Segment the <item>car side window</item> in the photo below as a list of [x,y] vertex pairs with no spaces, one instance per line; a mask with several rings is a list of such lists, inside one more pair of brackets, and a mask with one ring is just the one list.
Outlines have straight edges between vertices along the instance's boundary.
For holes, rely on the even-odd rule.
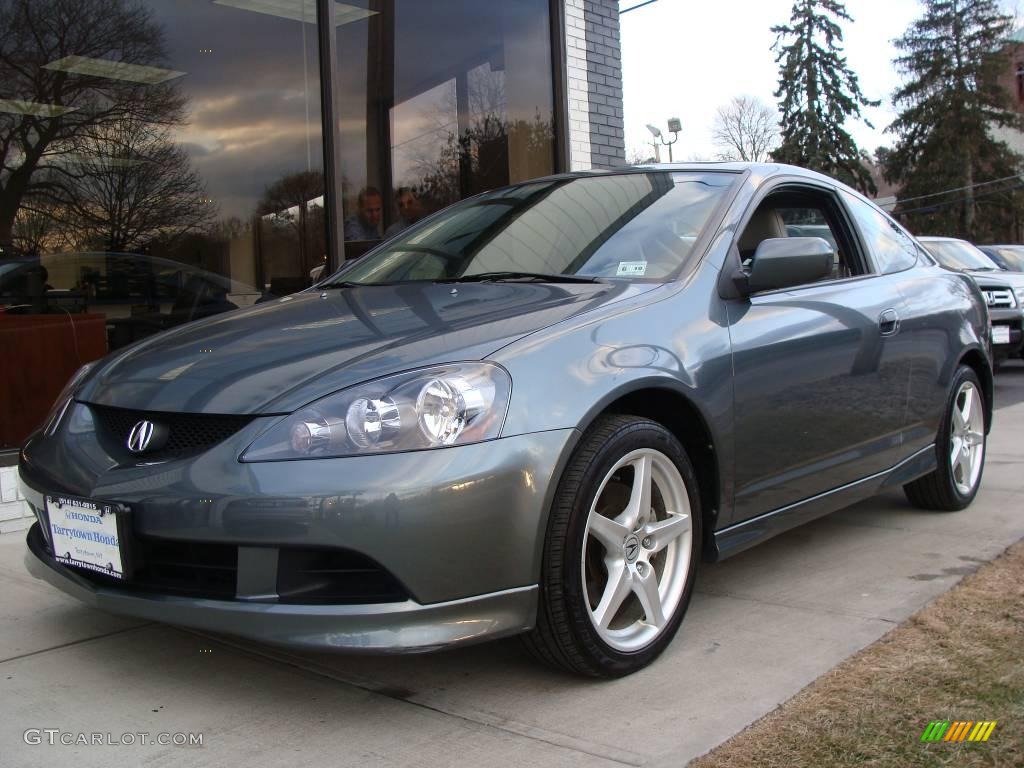
[[843,196],[848,207],[860,230],[865,244],[873,257],[880,273],[885,274],[903,271],[915,265],[919,257],[917,247],[911,237],[894,221],[872,205],[849,193],[844,191]]
[[769,195],[758,207],[737,240],[737,245],[744,268],[748,270],[758,245],[765,239],[787,237],[817,237],[825,240],[832,248],[835,255],[832,274],[822,279],[823,281],[848,278],[861,273],[859,262],[851,256],[850,239],[841,228],[833,212],[834,204],[830,198],[810,192],[795,192],[785,192]]
[[836,235],[829,223],[822,208],[808,205],[797,207],[781,207],[776,209],[781,217],[785,226],[786,236],[791,237],[818,237],[825,240],[832,247],[834,254],[833,270],[832,274],[828,279],[841,279],[851,277],[854,273],[843,249],[839,247]]

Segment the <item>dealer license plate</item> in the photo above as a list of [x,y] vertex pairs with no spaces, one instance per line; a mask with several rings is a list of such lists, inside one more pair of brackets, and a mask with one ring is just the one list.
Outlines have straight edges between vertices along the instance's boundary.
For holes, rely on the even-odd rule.
[[992,327],[992,343],[997,345],[1010,343],[1010,327],[1005,325],[996,325]]
[[108,503],[69,497],[46,495],[45,504],[50,527],[55,559],[62,564],[91,570],[117,578],[124,578],[124,567],[115,506]]

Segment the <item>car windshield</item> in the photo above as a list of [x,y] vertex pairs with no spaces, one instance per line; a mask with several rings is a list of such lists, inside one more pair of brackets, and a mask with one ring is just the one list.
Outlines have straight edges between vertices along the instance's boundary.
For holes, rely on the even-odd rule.
[[964,241],[952,240],[929,240],[922,243],[931,254],[946,268],[956,270],[969,270],[998,271],[999,267],[987,256],[974,246]]
[[341,283],[374,284],[394,282],[489,279],[633,279],[664,280],[674,275],[692,254],[693,248],[719,201],[738,177],[734,174],[660,171],[555,179],[530,182],[486,193],[451,207],[387,243],[327,279],[320,287]]
[[1024,272],[1024,247],[1016,246],[992,246],[990,247],[1005,264],[1006,268],[1013,271]]
[[25,262],[10,262],[6,263],[0,263],[0,284],[9,275],[26,266]]

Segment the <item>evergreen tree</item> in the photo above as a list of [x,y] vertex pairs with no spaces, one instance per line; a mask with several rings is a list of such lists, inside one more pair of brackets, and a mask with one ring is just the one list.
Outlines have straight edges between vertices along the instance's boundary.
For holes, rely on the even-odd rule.
[[997,0],[925,0],[925,11],[895,43],[901,54],[894,62],[908,80],[894,95],[894,102],[901,111],[889,129],[898,133],[898,145],[886,160],[886,177],[901,186],[900,198],[912,198],[895,209],[912,228],[923,233],[960,236],[969,239],[1016,237],[1014,221],[1019,211],[1019,194],[1012,191],[1019,182],[986,184],[1019,173],[1022,158],[989,134],[992,126],[1022,128],[1020,118],[1009,109],[1008,95],[996,78],[1009,63],[1002,50],[1012,29],[1012,18],[1000,12]]
[[779,99],[782,143],[772,156],[775,160],[816,170],[831,175],[867,193],[874,194],[875,188],[855,141],[843,127],[849,118],[862,119],[860,107],[877,106],[879,102],[867,99],[861,91],[857,76],[848,66],[840,44],[844,36],[837,20],[852,21],[841,0],[795,0],[789,24],[771,27],[777,38],[773,46],[780,69],[779,86],[774,95]]

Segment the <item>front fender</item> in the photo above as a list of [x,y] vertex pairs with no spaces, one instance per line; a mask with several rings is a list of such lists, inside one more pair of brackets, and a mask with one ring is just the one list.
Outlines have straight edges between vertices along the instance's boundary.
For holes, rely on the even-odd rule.
[[720,501],[725,520],[731,512],[733,455],[733,396],[731,347],[725,309],[716,293],[717,271],[705,263],[685,285],[677,286],[627,310],[594,318],[571,320],[532,335],[494,353],[487,358],[504,366],[512,376],[512,394],[502,436],[569,428],[583,432],[601,414],[622,398],[646,390],[668,391],[685,399],[701,417],[714,445],[720,476]]

